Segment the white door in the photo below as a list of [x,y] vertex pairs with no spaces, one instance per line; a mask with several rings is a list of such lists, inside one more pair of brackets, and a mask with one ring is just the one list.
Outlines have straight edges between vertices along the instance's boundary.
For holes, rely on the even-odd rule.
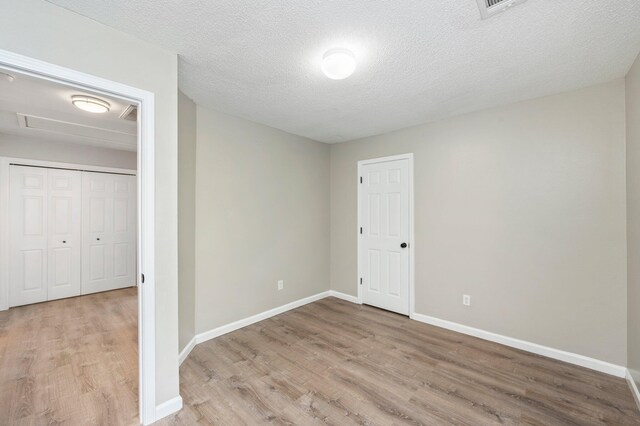
[[68,170],[48,169],[48,295],[47,300],[52,300],[81,295],[81,172]]
[[137,276],[136,270],[137,242],[137,215],[136,213],[137,201],[136,193],[137,181],[135,176],[125,175],[112,175],[114,182],[113,215],[113,276],[115,288],[129,287],[135,285]]
[[47,240],[48,234],[47,205],[48,201],[47,192],[47,169],[11,165],[10,170],[10,260],[9,272],[10,288],[9,303],[10,307],[47,301]]
[[361,180],[359,187],[359,215],[360,221],[359,262],[361,277],[360,293],[363,303],[406,315],[409,315],[409,272],[410,264],[409,247],[410,241],[409,158],[377,162],[367,162],[360,166]]
[[136,285],[136,181],[135,176],[90,172],[82,172],[82,227],[83,250],[82,261],[82,294],[86,294],[116,289]]

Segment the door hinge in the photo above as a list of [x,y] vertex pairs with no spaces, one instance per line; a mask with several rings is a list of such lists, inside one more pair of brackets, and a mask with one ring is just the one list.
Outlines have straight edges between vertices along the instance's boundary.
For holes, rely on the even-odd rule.
[[364,228],[360,227],[360,234],[363,234],[363,229]]
[[363,279],[361,277],[360,279],[360,285],[364,284],[363,283]]
[[361,176],[360,178],[360,182],[362,185],[363,181],[363,179]]
[[141,283],[144,283],[145,282],[145,278],[144,274],[141,274]]

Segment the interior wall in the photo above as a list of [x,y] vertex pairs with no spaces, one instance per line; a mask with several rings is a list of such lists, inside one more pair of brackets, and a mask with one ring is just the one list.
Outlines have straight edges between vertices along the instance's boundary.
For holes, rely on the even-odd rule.
[[137,157],[136,152],[126,151],[59,141],[50,140],[0,133],[0,156],[69,163],[87,165],[130,169],[137,170]]
[[72,12],[40,0],[12,1],[0,14],[0,48],[23,55],[90,74],[155,93],[156,219],[155,263],[156,317],[156,403],[161,404],[179,395],[178,376],[178,339],[177,168],[177,55],[159,48]]
[[[590,88],[501,107],[377,136],[331,146],[331,289],[357,296],[357,161],[396,154],[414,153],[415,181],[415,312],[465,325],[626,366],[626,246],[624,80],[620,80]],[[462,294],[472,295],[472,307],[462,306]]]
[[626,132],[627,202],[628,287],[628,367],[640,389],[640,54],[626,77]]
[[[201,333],[329,289],[329,146],[262,125],[233,117],[197,106],[196,213],[196,333]],[[284,290],[277,291],[277,280],[284,280]]]
[[178,242],[179,310],[179,346],[180,352],[186,347],[195,334],[195,201],[196,183],[195,179],[196,161],[196,104],[180,91],[178,97]]

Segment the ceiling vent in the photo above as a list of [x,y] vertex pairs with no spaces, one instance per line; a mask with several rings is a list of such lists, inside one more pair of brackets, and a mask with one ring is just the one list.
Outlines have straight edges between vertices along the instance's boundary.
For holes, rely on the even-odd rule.
[[506,11],[510,8],[526,1],[527,0],[477,0],[481,15],[482,19],[486,19],[491,17],[496,14]]
[[120,114],[119,118],[129,121],[131,121],[136,122],[137,120],[138,109],[136,105],[130,105]]

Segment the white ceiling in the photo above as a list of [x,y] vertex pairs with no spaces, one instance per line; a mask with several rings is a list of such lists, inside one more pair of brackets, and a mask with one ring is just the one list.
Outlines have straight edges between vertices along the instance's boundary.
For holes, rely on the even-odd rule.
[[[16,77],[12,83],[0,77],[0,133],[24,136],[41,139],[60,141],[132,151],[137,151],[137,122],[127,121],[118,117],[130,104],[115,98],[96,94],[85,90],[80,90],[58,83],[4,70],[0,67],[0,72],[8,73]],[[71,96],[79,94],[95,96],[107,101],[111,107],[109,112],[102,114],[94,114],[76,108],[71,102]],[[25,127],[22,115],[26,115],[30,125],[39,127],[35,128]]]
[[[640,49],[640,0],[532,0],[482,22],[475,0],[189,0],[112,0],[108,1],[52,0],[49,1],[180,54],[180,88],[198,104],[324,142],[339,142],[393,130],[475,110],[565,91],[624,77]],[[323,53],[334,46],[351,48],[358,58],[358,68],[352,77],[341,81],[328,80],[321,72],[319,63]]]

